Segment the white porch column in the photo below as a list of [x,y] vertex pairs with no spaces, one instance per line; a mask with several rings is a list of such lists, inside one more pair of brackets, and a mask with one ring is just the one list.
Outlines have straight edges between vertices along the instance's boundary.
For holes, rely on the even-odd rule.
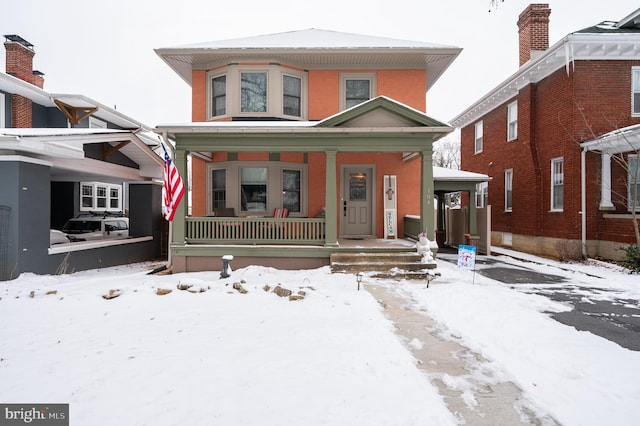
[[602,153],[601,156],[601,196],[599,208],[602,209],[613,209],[614,205],[612,204],[611,191],[611,158],[610,154]]
[[325,246],[338,246],[337,237],[337,223],[338,217],[337,194],[336,165],[336,151],[325,151],[326,161],[325,195]]

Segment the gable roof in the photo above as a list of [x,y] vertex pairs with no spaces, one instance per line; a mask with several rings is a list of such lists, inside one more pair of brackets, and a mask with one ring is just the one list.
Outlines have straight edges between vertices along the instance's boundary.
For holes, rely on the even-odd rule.
[[338,69],[356,66],[365,67],[427,69],[427,89],[432,86],[463,49],[453,46],[317,29],[311,29],[286,32],[250,37],[231,39],[156,49],[155,52],[179,75],[191,86],[191,69],[207,69],[237,61],[268,61],[300,66],[305,69]]
[[534,57],[524,64],[512,75],[485,95],[451,120],[451,124],[459,128],[472,124],[486,114],[516,96],[520,89],[528,85],[537,83],[563,67],[569,75],[571,68],[571,64],[578,60],[637,60],[640,53],[640,8],[616,23],[605,21],[605,24],[600,24],[569,34],[538,56]]
[[354,106],[322,120],[317,123],[315,127],[336,127],[344,125],[376,110],[383,110],[403,119],[408,123],[403,127],[413,126],[438,127],[449,128],[448,124],[443,123],[428,116],[422,112],[385,96],[379,96]]

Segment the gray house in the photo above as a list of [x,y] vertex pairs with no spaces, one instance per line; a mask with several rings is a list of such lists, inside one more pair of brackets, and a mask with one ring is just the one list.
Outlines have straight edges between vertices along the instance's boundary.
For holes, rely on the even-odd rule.
[[[43,90],[43,73],[33,70],[34,46],[19,36],[5,36],[6,73],[0,73],[0,180],[3,184],[0,190],[0,280],[14,279],[23,272],[46,273],[69,272],[161,258],[165,222],[162,218],[161,206],[163,161],[156,151],[161,150],[158,136],[141,123],[82,95],[53,94]],[[129,218],[129,238],[55,244],[51,244],[50,230],[60,230],[67,220],[82,214],[120,214]]]

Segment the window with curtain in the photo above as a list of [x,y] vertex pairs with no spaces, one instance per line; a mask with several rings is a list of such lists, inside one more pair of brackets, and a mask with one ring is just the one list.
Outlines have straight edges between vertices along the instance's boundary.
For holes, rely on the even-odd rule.
[[512,192],[513,172],[512,168],[505,170],[505,211],[512,211]]
[[475,129],[475,134],[474,153],[479,153],[483,151],[483,122],[481,121],[477,123],[476,123],[474,127]]
[[564,167],[563,158],[556,158],[551,160],[551,210],[561,211],[563,208],[563,198],[564,176]]
[[241,211],[250,212],[265,212],[267,204],[267,167],[244,167],[240,169],[241,191]]
[[515,140],[518,135],[518,114],[517,101],[508,105],[507,110],[507,141]]

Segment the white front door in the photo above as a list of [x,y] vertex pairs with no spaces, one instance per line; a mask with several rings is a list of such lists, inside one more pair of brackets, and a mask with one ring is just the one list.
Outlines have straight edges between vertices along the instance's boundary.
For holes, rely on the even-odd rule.
[[369,236],[374,234],[373,229],[373,187],[375,183],[374,176],[374,169],[370,166],[348,166],[343,169],[342,180],[343,184],[342,209],[342,233],[345,237],[354,236]]

